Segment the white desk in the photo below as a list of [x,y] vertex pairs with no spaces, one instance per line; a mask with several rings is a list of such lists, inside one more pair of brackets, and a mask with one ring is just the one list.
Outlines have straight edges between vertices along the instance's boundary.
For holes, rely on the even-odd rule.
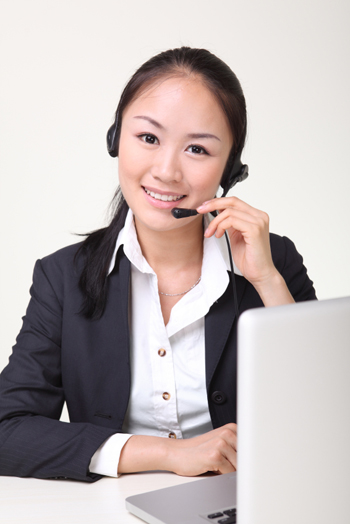
[[172,473],[160,472],[150,472],[122,476],[118,479],[104,478],[92,484],[74,481],[26,479],[11,477],[0,477],[0,519],[3,524],[109,524],[139,523],[143,522],[128,512],[125,508],[125,498],[131,495],[195,480],[198,478],[180,477]]

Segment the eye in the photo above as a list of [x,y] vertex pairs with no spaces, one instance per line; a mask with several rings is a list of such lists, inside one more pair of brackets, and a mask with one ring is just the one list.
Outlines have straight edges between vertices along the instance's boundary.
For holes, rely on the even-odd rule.
[[196,145],[192,145],[188,147],[187,150],[192,153],[195,154],[203,155],[204,154],[208,155],[208,153],[203,147]]
[[159,143],[157,137],[154,135],[149,133],[145,133],[145,134],[138,135],[141,140],[148,144],[154,145]]

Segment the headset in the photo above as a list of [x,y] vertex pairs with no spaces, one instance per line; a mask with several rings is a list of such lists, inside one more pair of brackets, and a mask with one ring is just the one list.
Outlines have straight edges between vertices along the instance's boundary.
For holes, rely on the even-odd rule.
[[[248,165],[241,163],[241,155],[242,151],[239,151],[233,154],[230,154],[226,167],[222,176],[220,184],[223,189],[222,197],[225,197],[229,191],[231,189],[239,182],[243,181],[248,177],[249,173]],[[119,143],[121,124],[119,115],[119,111],[117,111],[115,121],[109,129],[106,136],[108,153],[113,157],[117,157],[119,152]],[[232,287],[233,289],[234,305],[236,317],[238,319],[239,313],[233,263],[231,249],[229,240],[226,230],[225,232],[225,237],[228,249],[230,263]],[[194,209],[174,208],[171,211],[172,215],[177,219],[184,218],[196,215],[199,213]]]

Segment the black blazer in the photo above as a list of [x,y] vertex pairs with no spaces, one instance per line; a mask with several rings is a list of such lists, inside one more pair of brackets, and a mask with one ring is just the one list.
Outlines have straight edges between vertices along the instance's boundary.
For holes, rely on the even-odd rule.
[[[109,436],[121,430],[128,403],[130,386],[128,310],[130,263],[120,247],[113,271],[110,275],[106,309],[101,319],[95,321],[87,320],[81,315],[82,297],[78,284],[83,259],[74,260],[79,244],[63,249],[37,262],[35,266],[30,301],[22,327],[8,365],[0,376],[0,475],[31,476],[39,478],[68,478],[86,481],[97,481],[101,476],[89,472],[88,468],[92,455]],[[236,421],[236,322],[233,305],[232,286],[228,286],[226,292],[211,308],[205,318],[206,380],[210,414],[214,428]],[[316,298],[312,283],[308,277],[302,259],[289,239],[271,235],[271,246],[274,263],[284,278],[295,300],[300,301]],[[242,277],[236,276],[237,294],[240,312],[263,305],[252,285]],[[66,401],[71,423],[59,421],[64,401]]]

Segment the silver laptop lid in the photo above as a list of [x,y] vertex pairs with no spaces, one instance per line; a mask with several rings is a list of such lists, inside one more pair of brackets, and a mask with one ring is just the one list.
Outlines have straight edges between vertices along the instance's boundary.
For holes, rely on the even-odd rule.
[[238,331],[238,480],[237,503],[239,524],[310,524],[349,523],[350,475],[350,297],[341,299],[308,302],[273,308],[250,310],[240,316]]
[[217,524],[221,521],[228,520],[236,505],[236,473],[226,473],[228,474],[203,479],[128,497],[126,501],[126,508],[132,513],[150,524],[209,524]]

